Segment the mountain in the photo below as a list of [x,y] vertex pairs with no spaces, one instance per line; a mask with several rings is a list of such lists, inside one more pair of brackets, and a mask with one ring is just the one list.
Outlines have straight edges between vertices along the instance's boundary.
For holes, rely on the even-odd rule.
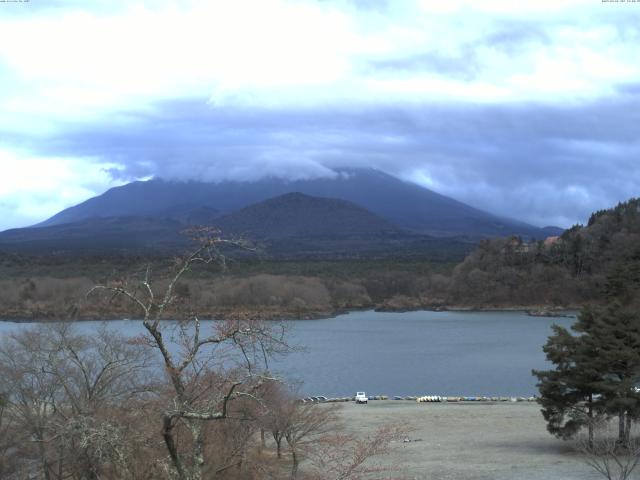
[[243,234],[253,238],[272,239],[353,236],[396,234],[403,233],[398,227],[370,212],[350,202],[337,199],[314,197],[297,192],[282,195],[244,208],[216,220],[215,225],[230,234]]
[[182,204],[169,207],[165,209],[156,211],[151,214],[138,216],[152,216],[158,219],[166,219],[177,220],[178,222],[190,225],[209,225],[215,223],[217,219],[221,217],[222,212],[210,207],[192,204]]
[[93,218],[57,225],[6,230],[0,233],[0,250],[36,252],[46,251],[50,252],[89,251],[101,252],[107,250],[172,250],[179,246],[187,246],[188,238],[180,234],[186,225],[174,219],[145,217],[124,216],[120,217]]
[[335,177],[292,181],[270,178],[250,182],[228,181],[215,183],[154,180],[132,183],[111,189],[103,194],[60,212],[37,226],[50,226],[81,221],[95,217],[146,216],[158,218],[180,219],[170,212],[178,206],[205,207],[227,214],[270,198],[293,192],[297,192],[316,197],[341,199],[354,203],[402,229],[415,233],[443,237],[454,236],[483,237],[505,236],[515,234],[530,238],[544,238],[549,235],[542,229],[522,222],[493,215],[411,183],[403,181],[387,174],[373,169],[345,169],[336,173]]
[[404,231],[387,221],[363,208],[344,200],[315,197],[295,192],[269,199],[221,216],[218,211],[207,207],[190,207],[186,204],[160,210],[154,215],[95,217],[67,223],[11,230],[0,233],[0,251],[76,253],[136,252],[170,253],[188,248],[191,239],[183,232],[196,225],[207,224],[221,229],[226,236],[243,237],[254,243],[263,254],[279,258],[351,258],[426,257],[443,260],[460,259],[474,247],[471,242],[449,238],[440,239]]

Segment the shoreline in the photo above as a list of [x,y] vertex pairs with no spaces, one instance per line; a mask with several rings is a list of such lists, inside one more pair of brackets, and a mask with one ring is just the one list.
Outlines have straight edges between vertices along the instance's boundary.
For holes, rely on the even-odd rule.
[[[422,395],[398,396],[376,395],[368,397],[368,404],[391,402],[400,404],[415,403],[423,403],[469,405],[504,405],[512,403],[537,403],[539,397],[533,396],[506,396],[502,395],[498,396],[476,396],[454,395],[443,396],[437,395]],[[336,403],[350,403],[355,404],[354,397],[343,397],[327,398],[322,395],[314,395],[297,399],[303,403],[327,404]],[[312,400],[318,398],[325,398],[325,400]]]
[[[268,321],[320,320],[333,318],[355,312],[400,313],[421,312],[520,312],[532,317],[557,318],[575,318],[581,307],[577,306],[568,306],[560,308],[539,305],[525,306],[521,305],[515,306],[477,306],[453,305],[448,306],[405,308],[388,308],[381,306],[370,306],[358,308],[347,308],[328,311],[312,311],[296,313],[292,312],[260,310],[255,312],[257,320]],[[143,320],[132,315],[123,314],[103,315],[90,315],[79,318],[63,318],[45,313],[41,315],[34,314],[28,315],[12,313],[8,315],[0,314],[0,322],[19,323],[38,323],[79,322],[98,321],[107,322],[121,320]],[[199,315],[200,320],[223,320],[234,313],[231,311],[212,314]]]

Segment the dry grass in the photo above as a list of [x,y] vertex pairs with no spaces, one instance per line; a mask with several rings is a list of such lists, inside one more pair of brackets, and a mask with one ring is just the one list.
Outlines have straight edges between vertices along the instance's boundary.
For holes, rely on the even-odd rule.
[[410,435],[410,442],[398,442],[384,461],[405,466],[404,476],[411,479],[450,480],[585,480],[600,478],[586,464],[570,443],[558,440],[546,432],[545,423],[536,403],[461,404],[441,403],[422,403],[391,401],[373,401],[366,405],[346,404],[340,413],[348,431],[361,435],[371,434],[380,425],[391,422],[407,422],[415,429]]

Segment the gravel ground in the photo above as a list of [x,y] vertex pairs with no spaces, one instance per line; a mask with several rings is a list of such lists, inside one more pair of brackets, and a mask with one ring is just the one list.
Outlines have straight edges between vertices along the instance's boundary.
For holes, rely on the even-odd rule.
[[570,443],[559,440],[547,433],[538,404],[528,402],[482,403],[421,403],[389,400],[385,401],[372,401],[367,405],[345,404],[340,414],[348,430],[363,436],[382,424],[393,422],[407,422],[414,430],[408,436],[411,441],[394,443],[393,451],[380,462],[390,462],[404,466],[403,476],[410,479],[457,480],[594,480],[602,478],[583,462]]

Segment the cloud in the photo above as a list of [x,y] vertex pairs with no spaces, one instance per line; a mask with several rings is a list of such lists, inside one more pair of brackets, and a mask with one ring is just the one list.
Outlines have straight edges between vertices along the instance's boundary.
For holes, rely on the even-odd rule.
[[[396,2],[375,10],[369,2],[352,3],[333,1],[238,0],[231,2],[97,2],[89,9],[70,1],[65,8],[35,8],[33,16],[0,17],[0,61],[11,73],[3,83],[0,107],[19,116],[44,112],[51,119],[102,115],[135,104],[140,108],[159,99],[201,95],[223,104],[276,105],[300,103],[315,105],[352,100],[379,102],[383,95],[396,101],[468,100],[477,94],[476,101],[556,101],[559,95],[582,98],[607,94],[612,84],[639,77],[640,65],[632,61],[639,33],[631,20],[640,18],[640,11],[578,2],[531,2],[514,4],[502,1]],[[454,74],[460,70],[467,73],[461,78]]]
[[[590,212],[637,194],[639,177],[637,136],[640,66],[635,60],[640,41],[640,6],[574,0],[529,2],[452,0],[402,2],[278,0],[219,2],[135,2],[115,1],[32,3],[0,12],[0,145],[14,190],[0,193],[0,212],[7,212],[5,226],[43,219],[46,215],[120,182],[154,175],[180,179],[255,179],[265,175],[303,178],[332,175],[341,166],[375,166],[481,208],[541,224],[582,222]],[[41,176],[51,183],[43,189]]]
[[640,146],[635,127],[640,120],[640,98],[621,96],[615,100],[596,101],[586,105],[549,106],[536,104],[519,105],[452,105],[354,108],[347,105],[341,108],[247,109],[213,107],[201,99],[164,102],[155,106],[152,115],[126,117],[120,122],[78,125],[60,137],[42,139],[35,153],[115,161],[120,166],[114,175],[121,180],[152,176],[177,179],[232,180],[252,180],[265,176],[304,178],[332,175],[339,167],[376,167],[478,207],[507,216],[512,216],[541,225],[553,223],[567,226],[586,219],[589,213],[635,195],[640,181]]
[[66,158],[54,157],[42,158],[18,155],[0,148],[0,212],[0,230],[13,227],[33,224],[51,216],[67,206],[78,203],[89,197],[100,193],[107,188],[121,184],[110,177],[105,170],[114,166],[107,163],[94,163],[83,158]]

